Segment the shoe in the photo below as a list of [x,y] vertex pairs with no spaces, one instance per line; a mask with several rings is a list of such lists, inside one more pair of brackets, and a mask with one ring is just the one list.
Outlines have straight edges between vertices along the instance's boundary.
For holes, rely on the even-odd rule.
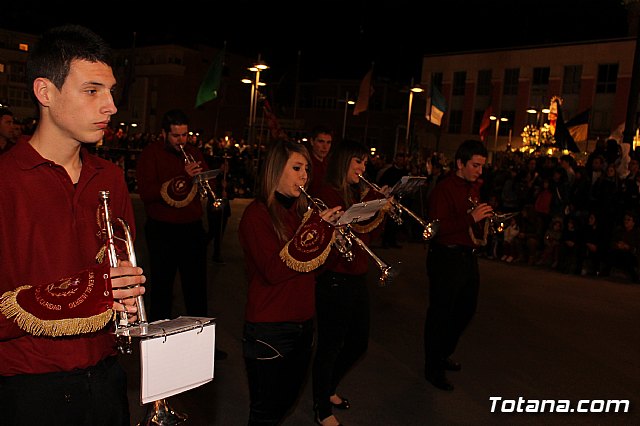
[[450,371],[460,371],[462,367],[460,363],[451,359],[452,358],[446,358],[444,361],[444,366],[445,370]]
[[345,398],[339,395],[338,396],[342,402],[338,404],[331,402],[331,403],[334,408],[343,409],[349,409],[350,407],[350,402]]
[[447,391],[453,391],[454,387],[452,383],[448,381],[443,371],[442,373],[436,374],[425,374],[425,379],[429,382],[435,387],[442,390]]
[[215,349],[214,358],[214,359],[218,361],[227,359],[228,358],[228,354],[224,351],[217,349]]
[[226,265],[226,262],[221,258],[217,257],[219,258],[213,258],[212,260],[214,264],[222,265]]

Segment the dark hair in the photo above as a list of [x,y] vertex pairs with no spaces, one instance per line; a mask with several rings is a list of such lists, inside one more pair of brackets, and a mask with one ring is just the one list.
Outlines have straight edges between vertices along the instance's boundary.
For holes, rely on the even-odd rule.
[[332,136],[333,138],[333,129],[327,125],[321,124],[319,124],[314,127],[311,132],[310,137],[311,139],[315,139],[320,134],[328,134]]
[[486,158],[488,156],[488,152],[485,144],[481,141],[473,139],[469,139],[462,142],[458,148],[455,154],[455,161],[460,160],[464,166],[474,155],[478,155]]
[[325,181],[341,194],[347,205],[346,207],[350,207],[356,200],[353,187],[347,183],[347,173],[352,159],[355,158],[365,159],[368,155],[369,151],[365,145],[359,142],[351,140],[345,140],[337,144],[329,159],[325,177]]
[[[266,153],[264,161],[262,165],[259,181],[256,191],[256,199],[265,203],[270,215],[276,232],[282,241],[286,241],[292,236],[287,234],[286,226],[283,220],[283,216],[276,199],[275,194],[278,184],[286,166],[287,162],[293,153],[299,153],[307,160],[307,164],[310,165],[311,161],[309,152],[305,146],[296,142],[281,139],[273,142]],[[301,195],[296,201],[296,207],[298,212],[301,216],[307,211],[308,203],[305,196]]]
[[162,119],[161,128],[167,133],[171,132],[171,125],[189,125],[189,119],[187,115],[182,110],[178,109],[173,109],[165,113]]
[[13,112],[6,107],[0,107],[0,117],[7,115],[8,116],[13,116]]
[[37,78],[48,78],[58,89],[62,87],[69,73],[72,60],[83,60],[96,63],[103,63],[113,68],[112,51],[106,42],[94,32],[85,27],[77,25],[63,25],[46,31],[29,55],[26,67],[27,81],[29,85]]

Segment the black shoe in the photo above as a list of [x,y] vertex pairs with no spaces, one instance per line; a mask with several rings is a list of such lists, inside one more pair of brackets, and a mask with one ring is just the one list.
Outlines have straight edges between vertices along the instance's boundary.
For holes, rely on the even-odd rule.
[[454,387],[452,383],[448,381],[443,371],[442,373],[430,374],[424,374],[427,381],[437,388],[446,391],[453,391]]
[[345,398],[339,395],[338,395],[342,401],[342,402],[338,404],[331,402],[331,403],[334,408],[343,409],[349,409],[350,407],[350,402]]
[[[315,423],[319,425],[322,425],[322,422],[319,417],[317,410],[316,409],[314,416]],[[339,422],[338,425],[339,426],[345,426],[344,424]]]
[[451,359],[452,358],[447,358],[443,361],[445,370],[450,371],[460,371],[462,367],[460,363]]
[[215,349],[214,358],[214,359],[218,361],[227,359],[228,358],[228,354],[224,351],[217,349]]

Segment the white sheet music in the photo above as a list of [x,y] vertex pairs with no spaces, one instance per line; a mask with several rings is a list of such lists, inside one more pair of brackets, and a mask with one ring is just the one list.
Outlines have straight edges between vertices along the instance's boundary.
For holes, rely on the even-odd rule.
[[162,331],[154,333],[151,337],[140,340],[141,384],[141,403],[144,404],[172,396],[210,382],[214,376],[215,330],[215,323],[212,318],[186,317],[181,317],[175,320],[156,322],[150,325],[154,328],[159,327]]
[[370,201],[354,204],[347,210],[343,214],[337,222],[337,226],[366,220],[370,218],[388,202],[385,198]]

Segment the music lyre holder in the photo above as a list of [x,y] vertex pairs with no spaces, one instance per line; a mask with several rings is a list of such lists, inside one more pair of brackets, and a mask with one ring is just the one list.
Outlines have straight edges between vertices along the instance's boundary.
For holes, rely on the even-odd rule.
[[417,176],[404,176],[391,188],[390,195],[396,198],[400,198],[406,195],[412,194],[418,190],[421,187],[429,183],[427,177]]

